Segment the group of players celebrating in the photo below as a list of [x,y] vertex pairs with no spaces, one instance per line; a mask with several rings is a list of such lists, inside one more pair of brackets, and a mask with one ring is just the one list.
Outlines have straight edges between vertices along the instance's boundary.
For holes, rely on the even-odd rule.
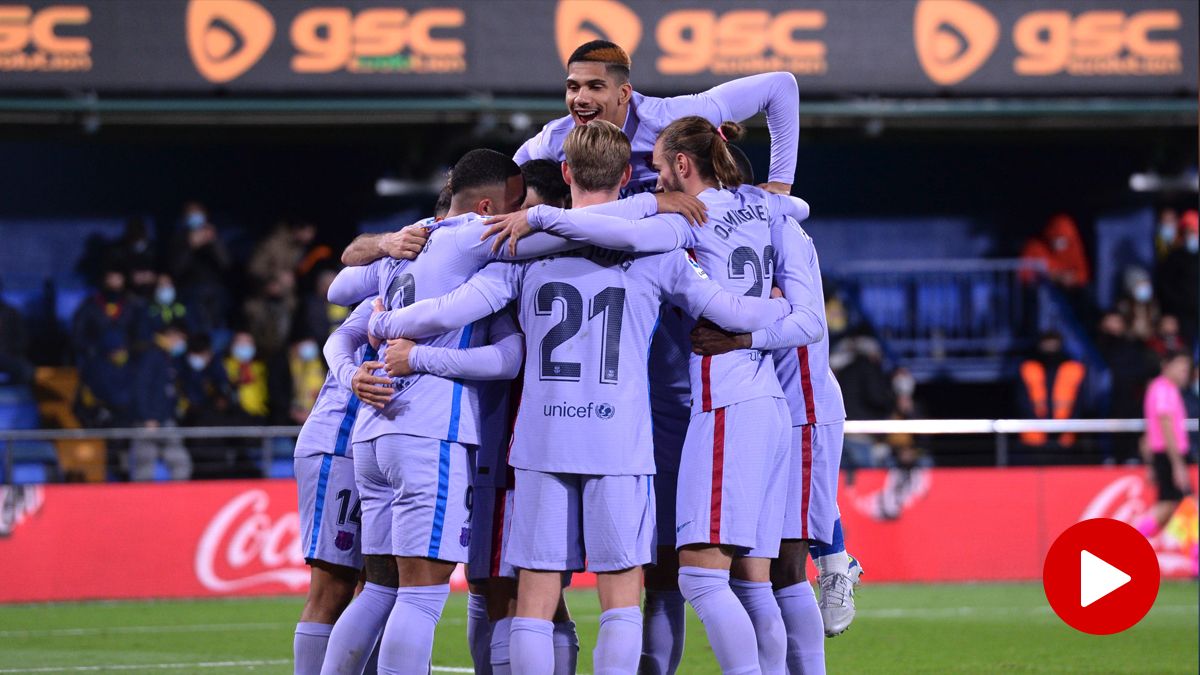
[[[798,146],[798,92],[791,73],[769,73],[732,81],[700,94],[659,100],[632,91],[629,56],[612,42],[594,41],[580,46],[568,60],[567,116],[549,123],[511,158],[489,150],[470,150],[452,169],[438,216],[392,234],[360,237],[348,248],[328,299],[356,308],[324,345],[330,374],[297,442],[296,459],[304,551],[313,582],[295,637],[295,673],[427,673],[452,571],[465,562],[470,586],[466,636],[477,673],[544,675],[574,673],[579,644],[562,592],[574,571],[594,571],[602,610],[593,661],[596,675],[675,673],[684,649],[684,601],[696,610],[723,673],[824,673],[824,638],[844,632],[854,615],[853,588],[862,569],[845,553],[836,499],[844,407],[829,362],[820,271],[812,241],[798,224],[808,216],[808,204],[790,196]],[[765,111],[772,141],[769,182],[754,188],[749,163],[734,145],[743,120]],[[805,573],[810,553],[819,569],[820,603]]]

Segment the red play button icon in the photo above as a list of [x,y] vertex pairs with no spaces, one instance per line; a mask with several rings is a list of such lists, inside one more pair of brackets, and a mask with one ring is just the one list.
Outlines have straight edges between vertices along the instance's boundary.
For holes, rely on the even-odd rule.
[[1062,533],[1051,546],[1044,563],[1043,584],[1050,606],[1063,621],[1079,631],[1099,635],[1112,634],[1128,629],[1140,621],[1153,605],[1159,591],[1160,573],[1157,557],[1149,542],[1130,525],[1112,519],[1098,518],[1077,523]]

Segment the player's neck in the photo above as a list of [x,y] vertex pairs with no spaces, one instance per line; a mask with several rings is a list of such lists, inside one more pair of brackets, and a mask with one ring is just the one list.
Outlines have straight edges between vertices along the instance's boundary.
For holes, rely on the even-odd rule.
[[581,190],[578,186],[573,184],[571,187],[572,201],[572,208],[578,208],[600,204],[609,203],[615,201],[619,198],[619,187],[608,191],[587,191]]
[[711,182],[700,178],[688,178],[682,180],[682,191],[691,196],[697,196],[701,193],[711,188],[718,188],[719,186],[715,181]]

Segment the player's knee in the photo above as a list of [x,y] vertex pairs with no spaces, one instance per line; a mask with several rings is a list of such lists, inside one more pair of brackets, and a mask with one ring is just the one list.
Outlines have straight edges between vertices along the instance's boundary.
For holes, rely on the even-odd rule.
[[382,555],[364,555],[364,566],[366,574],[366,582],[392,588],[399,588],[399,577],[395,557]]
[[773,588],[777,590],[783,588],[807,581],[807,574],[808,542],[804,540],[786,540],[781,543],[779,557],[771,562],[770,577]]

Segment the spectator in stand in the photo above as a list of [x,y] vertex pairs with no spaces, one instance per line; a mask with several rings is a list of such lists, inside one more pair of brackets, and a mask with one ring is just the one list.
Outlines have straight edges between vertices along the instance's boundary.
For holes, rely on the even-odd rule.
[[301,309],[299,330],[306,334],[318,337],[322,342],[345,320],[349,313],[348,308],[328,302],[327,293],[330,286],[337,275],[337,270],[325,264],[316,273],[312,291],[305,296]]
[[275,372],[271,373],[272,378],[279,383],[272,392],[272,398],[287,402],[287,414],[285,423],[294,424],[303,424],[308,416],[324,383],[327,371],[317,340],[308,335],[300,335],[291,344],[277,370],[281,374],[277,377]]
[[[1065,352],[1062,336],[1055,332],[1046,332],[1040,336],[1035,354],[1020,365],[1020,406],[1025,416],[1032,419],[1059,420],[1078,418],[1080,411],[1079,398],[1086,372],[1084,364],[1069,358]],[[1052,463],[1059,459],[1051,456],[1054,451],[1067,451],[1074,447],[1076,440],[1075,433],[1049,435],[1043,432],[1025,432],[1020,435],[1022,446],[1036,455],[1033,459]]]
[[[1096,345],[1111,374],[1110,406],[1107,415],[1120,419],[1134,419],[1141,416],[1146,383],[1154,376],[1158,368],[1158,360],[1146,344],[1132,337],[1124,317],[1119,312],[1111,311],[1105,314],[1100,322]],[[1138,454],[1137,439],[1125,434],[1115,434],[1109,439],[1112,444],[1111,456],[1105,461],[1125,463],[1136,461]]]
[[179,286],[181,300],[197,314],[196,320],[198,325],[216,328],[224,327],[228,302],[228,293],[225,287],[227,276],[231,269],[231,258],[215,226],[210,222],[207,211],[203,205],[197,202],[189,202],[184,208],[182,225],[175,235],[168,255],[168,271]]
[[[1191,357],[1185,353],[1172,353],[1163,358],[1161,374],[1150,383],[1145,396],[1146,448],[1145,459],[1152,481],[1156,484],[1158,495],[1155,505],[1138,521],[1137,529],[1150,539],[1165,526],[1184,497],[1193,491],[1187,469],[1189,439],[1186,430],[1186,409],[1180,390],[1188,384],[1192,371]],[[1198,559],[1193,550],[1192,560]]]
[[1180,322],[1174,315],[1164,314],[1159,318],[1155,333],[1147,343],[1148,347],[1160,358],[1171,352],[1187,351],[1181,332]]
[[157,333],[170,325],[182,322],[188,333],[203,332],[207,327],[195,325],[192,321],[186,307],[178,297],[172,278],[169,274],[164,273],[158,275],[151,302],[147,308],[147,322],[152,333]]
[[121,236],[111,246],[108,257],[118,265],[128,270],[142,270],[153,269],[155,265],[155,252],[152,239],[145,221],[139,217],[132,217],[127,219]]
[[297,302],[295,294],[295,274],[289,270],[281,270],[265,283],[260,292],[245,302],[244,309],[248,332],[252,334],[262,360],[268,361],[286,349],[288,337],[291,333]]
[[284,272],[290,273],[294,275],[313,243],[317,231],[315,225],[301,222],[279,223],[267,238],[261,241],[255,249],[248,266],[248,271],[254,280],[264,285]]
[[144,309],[138,300],[126,292],[126,278],[122,270],[114,266],[109,266],[102,273],[100,290],[81,304],[73,319],[72,346],[81,366],[102,353],[101,344],[118,344],[128,351],[139,331]]
[[86,361],[81,369],[80,387],[77,404],[77,415],[85,427],[129,427],[134,420],[134,389],[130,385],[132,378],[128,343],[117,331],[104,332],[96,347],[97,353]]
[[1158,278],[1158,292],[1164,312],[1178,317],[1181,323],[1181,332],[1187,345],[1191,347],[1196,345],[1200,321],[1200,247],[1200,215],[1194,210],[1188,210],[1179,220],[1179,236],[1160,264]]
[[1145,269],[1134,266],[1125,270],[1124,279],[1124,293],[1117,303],[1118,309],[1125,318],[1131,335],[1138,340],[1148,343],[1153,338],[1160,313],[1160,308],[1154,296],[1154,289],[1150,275]]
[[[154,332],[152,345],[133,358],[134,425],[153,429],[176,427],[179,401],[178,386],[180,366],[187,348],[186,335],[182,321],[159,326]],[[133,439],[130,450],[130,478],[134,481],[154,480],[156,461],[161,456],[168,469],[170,480],[187,480],[192,472],[192,461],[182,442],[177,438],[165,440]]]
[[8,304],[0,296],[0,385],[26,384],[32,380],[33,367],[28,358],[28,333],[21,313],[14,307]]
[[[878,341],[866,334],[844,339],[841,348],[851,353],[848,358],[842,357],[847,364],[835,373],[842,389],[848,420],[878,420],[890,418],[895,406],[892,383],[883,368],[882,349]],[[871,436],[862,434],[845,434],[843,462],[850,468],[870,467],[879,463],[873,455],[874,440]]]
[[1156,263],[1160,263],[1175,247],[1179,238],[1179,217],[1176,209],[1168,207],[1160,210],[1157,228],[1157,235],[1155,239],[1155,257]]
[[243,330],[234,333],[230,346],[229,355],[223,360],[227,376],[233,387],[236,401],[241,410],[259,423],[265,421],[270,412],[268,373],[265,363],[258,355],[254,337],[250,332]]
[[[1021,255],[1022,260],[1043,261],[1051,281],[1063,289],[1074,290],[1085,288],[1091,279],[1090,268],[1082,239],[1074,219],[1065,214],[1058,214],[1051,218],[1048,224],[1041,234],[1027,241]],[[1033,277],[1023,273],[1022,279],[1027,282],[1032,281]]]
[[187,351],[184,358],[185,366],[180,369],[179,378],[179,388],[182,399],[180,406],[189,420],[198,416],[209,417],[222,408],[221,400],[230,401],[233,397],[233,390],[222,364],[215,358],[210,337],[205,333],[190,335],[187,344]]

